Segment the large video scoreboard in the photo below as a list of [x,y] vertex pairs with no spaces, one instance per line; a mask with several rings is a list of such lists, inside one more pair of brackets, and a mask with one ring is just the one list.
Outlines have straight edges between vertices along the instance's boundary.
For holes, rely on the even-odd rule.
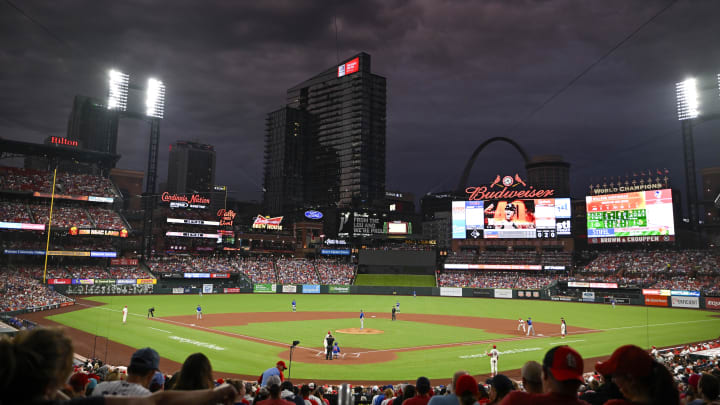
[[571,235],[571,206],[569,198],[547,198],[543,199],[486,200],[476,201],[452,201],[452,239],[493,239],[516,238],[552,238]]
[[662,241],[673,240],[669,238],[657,238],[658,236],[667,237],[674,236],[674,225],[672,195],[671,189],[663,189],[659,190],[643,191],[615,194],[586,196],[588,239],[595,243]]

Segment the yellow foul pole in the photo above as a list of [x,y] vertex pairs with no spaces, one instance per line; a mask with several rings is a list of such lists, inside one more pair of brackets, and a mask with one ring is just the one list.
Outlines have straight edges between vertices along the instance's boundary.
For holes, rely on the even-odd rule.
[[49,213],[49,217],[47,231],[47,237],[45,255],[43,277],[43,284],[46,284],[47,266],[48,255],[50,234],[52,218],[54,199],[56,181],[57,167],[55,167],[53,177],[53,182],[51,196],[51,204]]

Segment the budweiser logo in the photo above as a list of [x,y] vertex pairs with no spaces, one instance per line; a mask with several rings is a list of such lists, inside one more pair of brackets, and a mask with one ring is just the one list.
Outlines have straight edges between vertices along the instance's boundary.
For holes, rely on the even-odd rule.
[[[488,200],[511,199],[519,199],[524,198],[533,199],[537,198],[550,197],[554,195],[554,190],[550,189],[546,190],[540,189],[534,189],[533,186],[528,186],[517,173],[513,176],[508,175],[502,176],[498,174],[493,182],[489,186],[473,187],[466,187],[466,193],[469,194],[468,200]],[[521,185],[528,188],[525,190],[511,190]]]
[[192,194],[188,200],[187,195],[183,195],[171,194],[167,192],[163,192],[160,199],[164,202],[168,202],[172,201],[179,202],[183,202],[193,204],[210,204],[210,199],[203,197],[198,194]]
[[263,217],[262,215],[258,215],[255,220],[252,226],[253,228],[264,229],[282,230],[282,227],[280,224],[283,218],[284,217],[276,217],[272,218],[268,217]]

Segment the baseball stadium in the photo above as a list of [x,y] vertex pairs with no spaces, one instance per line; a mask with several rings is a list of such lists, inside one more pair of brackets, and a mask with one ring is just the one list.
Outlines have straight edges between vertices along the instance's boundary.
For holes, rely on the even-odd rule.
[[[532,155],[510,137],[489,137],[476,144],[453,189],[416,197],[412,192],[385,189],[385,78],[370,72],[370,55],[360,52],[287,91],[289,104],[266,115],[263,202],[241,199],[228,185],[215,184],[215,161],[224,151],[198,141],[175,141],[168,149],[168,176],[160,181],[158,165],[165,92],[162,82],[150,78],[147,88],[129,82],[128,74],[113,70],[108,73],[108,102],[76,97],[66,139],[49,135],[43,144],[0,138],[0,355],[0,403],[22,403],[30,380],[38,375],[37,391],[59,389],[66,397],[135,395],[158,399],[174,391],[198,391],[198,404],[215,399],[247,405],[280,395],[280,386],[297,405],[399,405],[417,395],[427,404],[431,396],[464,397],[462,404],[499,403],[505,395],[560,392],[568,398],[593,398],[613,386],[615,399],[628,395],[631,376],[651,387],[650,377],[660,376],[673,395],[709,387],[720,373],[720,237],[719,168],[702,169],[702,197],[683,191],[668,169],[637,167],[588,181],[584,193],[570,192],[571,164],[558,155]],[[117,147],[119,122],[131,120],[149,133],[147,171],[121,169]],[[497,144],[514,150],[523,163],[481,168],[487,179],[472,169]],[[318,139],[364,153],[347,159]],[[124,107],[146,94],[146,112],[133,112]]]

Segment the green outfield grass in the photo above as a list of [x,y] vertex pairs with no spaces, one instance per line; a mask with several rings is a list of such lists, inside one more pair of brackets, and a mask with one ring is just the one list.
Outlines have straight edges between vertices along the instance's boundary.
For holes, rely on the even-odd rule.
[[385,286],[412,287],[435,287],[436,285],[435,277],[431,275],[400,275],[378,274],[357,274],[354,285]]
[[[383,317],[365,319],[365,327],[384,330],[382,335],[354,335],[336,334],[341,346],[374,350],[454,343],[451,347],[399,352],[396,360],[384,363],[351,365],[336,363],[311,364],[293,361],[292,377],[324,380],[410,381],[423,374],[431,378],[449,378],[457,369],[465,369],[474,374],[489,373],[489,362],[483,354],[492,343],[462,344],[493,339],[514,338],[497,343],[501,356],[499,364],[501,370],[516,369],[529,359],[540,361],[550,347],[567,342],[587,358],[607,355],[620,345],[632,343],[646,348],[651,345],[664,346],[715,338],[720,327],[720,320],[707,311],[664,308],[618,306],[614,309],[608,305],[539,301],[466,298],[353,295],[330,295],[231,294],[196,296],[108,296],[90,298],[106,305],[52,316],[54,321],[120,342],[136,348],[148,346],[155,347],[163,357],[182,362],[191,353],[201,351],[210,357],[215,371],[256,375],[274,364],[283,348],[217,334],[209,330],[190,329],[182,325],[156,322],[146,319],[146,308],[156,307],[156,316],[193,315],[199,302],[206,314],[242,312],[290,312],[290,303],[295,297],[299,311],[332,311],[358,313],[361,308],[366,312],[388,313],[389,307],[400,301],[401,309],[398,321],[392,322]],[[566,317],[570,334],[564,341],[556,336],[527,339],[515,334],[505,335],[492,334],[481,329],[445,326],[404,321],[401,317],[407,313],[472,316],[515,320],[520,317],[553,324],[552,331],[539,328],[538,332],[545,335],[559,333],[559,317]],[[326,331],[360,326],[357,316],[344,319],[257,323],[240,326],[221,327],[225,331],[284,343],[300,340],[300,350],[318,350]],[[127,325],[122,325],[120,311],[127,304],[130,314]],[[591,328],[598,332],[573,335],[573,327]]]

